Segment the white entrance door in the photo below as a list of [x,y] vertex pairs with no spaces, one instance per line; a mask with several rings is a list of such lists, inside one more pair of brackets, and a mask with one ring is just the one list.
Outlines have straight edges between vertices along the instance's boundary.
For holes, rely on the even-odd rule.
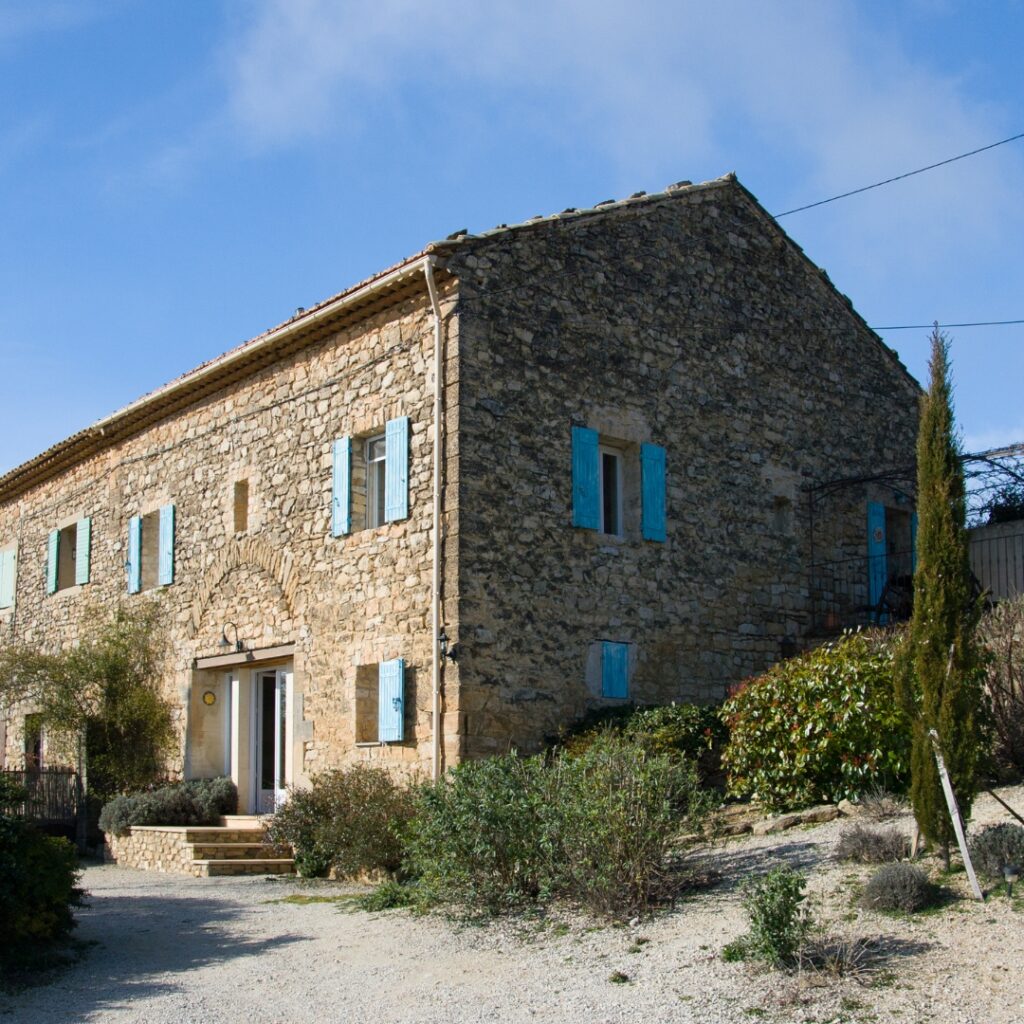
[[253,672],[253,708],[252,751],[254,802],[257,813],[264,814],[272,813],[284,801],[290,774],[288,752],[291,747],[290,725],[291,685],[291,673],[283,668]]

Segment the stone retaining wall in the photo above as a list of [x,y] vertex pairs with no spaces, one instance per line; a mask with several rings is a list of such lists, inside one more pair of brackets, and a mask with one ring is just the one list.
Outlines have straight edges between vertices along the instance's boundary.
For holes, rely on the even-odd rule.
[[104,846],[104,860],[125,867],[172,873],[194,874],[192,851],[186,840],[188,829],[184,827],[132,826],[124,837],[107,834]]

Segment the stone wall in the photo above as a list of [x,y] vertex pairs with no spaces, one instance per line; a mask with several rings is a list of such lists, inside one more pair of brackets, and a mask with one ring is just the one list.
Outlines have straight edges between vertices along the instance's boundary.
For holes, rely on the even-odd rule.
[[[451,274],[445,301],[444,622],[458,659],[444,662],[444,759],[538,746],[544,737],[601,701],[599,642],[630,644],[630,698],[643,702],[720,698],[728,685],[763,668],[812,635],[809,487],[912,464],[918,390],[901,365],[740,185],[728,180],[431,247]],[[165,690],[179,709],[179,729],[207,737],[222,728],[222,706],[205,722],[195,691],[217,681],[209,661],[229,620],[248,648],[290,648],[295,685],[293,782],[354,758],[378,759],[403,771],[424,770],[431,754],[432,318],[423,288],[276,360],[0,506],[0,546],[19,544],[17,607],[0,615],[4,635],[53,649],[76,641],[89,606],[160,600],[172,641]],[[331,443],[339,437],[367,438],[396,416],[411,417],[410,517],[401,522],[331,538]],[[625,529],[619,538],[571,526],[571,427],[595,428],[623,459]],[[124,572],[128,520],[172,502],[177,509],[174,585],[129,597]],[[356,744],[372,732],[372,715],[357,714],[357,694],[374,692],[365,667],[397,657],[406,659],[406,740],[399,744]],[[92,582],[46,596],[46,536],[83,516],[92,516]],[[667,451],[668,539],[663,544],[640,537],[639,450],[646,441]],[[828,550],[835,559],[862,559],[868,487],[829,500]],[[8,763],[19,759],[20,709],[6,728]],[[249,496],[245,530],[236,531],[241,480]],[[213,756],[197,759],[205,772],[218,767]]]
[[[55,650],[79,640],[95,607],[159,601],[169,633],[170,657],[163,688],[178,710],[178,725],[184,738],[188,715],[203,715],[203,703],[188,699],[194,683],[207,681],[193,670],[195,659],[220,655],[221,631],[230,620],[248,650],[293,645],[295,750],[290,779],[300,784],[308,773],[355,758],[383,758],[409,768],[431,757],[429,624],[433,418],[433,317],[422,284],[406,298],[279,359],[46,482],[0,504],[0,546],[18,543],[17,606],[0,613],[2,637]],[[332,442],[343,435],[358,438],[383,432],[387,420],[402,416],[410,416],[409,518],[369,530],[357,515],[351,536],[331,537]],[[357,749],[353,711],[357,667],[399,657],[407,662],[406,742]],[[176,528],[174,584],[129,596],[125,568],[129,519],[174,503]],[[84,517],[92,520],[91,582],[46,594],[48,533]],[[20,762],[23,708],[13,710],[6,731],[6,763]],[[447,572],[457,575],[457,510],[448,516]],[[245,531],[235,531],[240,481],[247,481],[249,506]],[[457,378],[452,362],[448,387],[457,411]],[[457,320],[446,327],[452,349],[457,345]]]
[[182,827],[134,826],[123,836],[107,835],[104,847],[104,860],[117,864],[122,867],[171,873],[194,874],[192,850],[186,842],[187,829]]
[[[720,698],[727,686],[772,664],[790,644],[808,642],[808,486],[913,463],[918,389],[903,367],[739,184],[727,180],[590,214],[547,219],[515,230],[451,244],[448,266],[460,278],[459,701],[470,754],[537,747],[543,736],[602,701],[588,674],[598,640],[628,642],[635,662],[630,697],[641,702]],[[626,468],[625,532],[620,538],[572,527],[571,427],[590,426],[621,452]],[[665,544],[640,539],[637,450],[645,440],[667,448],[668,539]],[[830,504],[838,551],[855,535],[862,567],[866,549],[864,490]]]

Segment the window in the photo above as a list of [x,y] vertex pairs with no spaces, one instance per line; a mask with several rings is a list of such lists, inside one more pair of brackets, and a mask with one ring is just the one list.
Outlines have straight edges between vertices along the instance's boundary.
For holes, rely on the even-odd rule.
[[623,537],[636,530],[637,506],[639,505],[640,535],[644,540],[666,542],[666,453],[663,447],[645,442],[639,445],[639,466],[637,466],[637,445],[603,437],[593,428],[574,426],[572,430],[572,522],[574,526],[613,536]]
[[367,529],[383,525],[385,520],[386,472],[386,437],[382,435],[365,440],[366,476],[366,491],[365,516]]
[[13,607],[15,602],[17,565],[17,552],[15,546],[0,551],[0,610]]
[[410,421],[407,416],[387,421],[385,432],[362,438],[343,437],[335,441],[332,447],[333,474],[331,531],[334,537],[347,535],[354,529],[372,528],[407,518],[409,514],[409,449]]
[[52,593],[90,582],[91,519],[85,518],[63,528],[51,531],[48,541],[47,574],[47,593]]
[[23,745],[24,765],[26,770],[41,770],[44,766],[44,732],[42,718],[39,714],[31,714],[24,717],[24,738]]
[[355,714],[355,739],[357,744],[377,744],[404,741],[405,693],[405,664],[402,658],[375,664],[359,666],[356,671]]
[[248,530],[249,520],[249,482],[247,478],[235,481],[233,489],[233,525],[235,533],[243,533]]
[[125,566],[128,577],[128,592],[135,593],[174,583],[175,505],[168,505],[142,516],[134,516],[129,520],[128,541],[128,555]]
[[620,453],[602,445],[600,449],[601,469],[600,479],[601,497],[601,513],[600,532],[610,535],[621,536],[623,532],[622,527],[622,457]]

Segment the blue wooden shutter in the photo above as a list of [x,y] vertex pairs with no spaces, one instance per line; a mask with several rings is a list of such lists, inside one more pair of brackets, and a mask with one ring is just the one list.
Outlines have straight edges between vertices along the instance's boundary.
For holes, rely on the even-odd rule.
[[75,585],[87,584],[90,579],[91,531],[91,518],[85,517],[77,523],[76,542]]
[[0,609],[14,606],[16,571],[16,551],[13,549],[0,552]]
[[174,577],[175,506],[171,504],[160,508],[159,513],[159,544],[158,581],[160,585],[168,585],[173,583]]
[[351,533],[351,438],[345,437],[336,440],[333,445],[332,453],[333,467],[332,505],[332,536],[337,537]]
[[884,506],[877,502],[869,502],[867,508],[867,526],[868,536],[867,541],[868,563],[868,603],[872,608],[877,605],[881,598],[887,581],[886,519]]
[[48,544],[47,579],[46,586],[48,595],[57,592],[58,582],[58,571],[60,536],[59,530],[53,530],[49,533]]
[[380,742],[401,742],[404,738],[404,659],[396,659],[391,661],[381,662],[379,668],[378,738]]
[[574,526],[596,530],[600,529],[600,481],[599,436],[597,431],[589,428],[573,426],[572,431],[572,522]]
[[407,518],[409,505],[408,494],[409,459],[409,432],[410,422],[408,416],[387,421],[385,437],[385,522],[391,522]]
[[641,447],[642,535],[644,540],[666,542],[666,453],[663,447],[645,442]]
[[624,699],[628,697],[628,653],[629,649],[628,644],[604,641],[602,652],[602,696],[607,698]]
[[917,541],[918,515],[915,511],[911,516],[911,571],[912,575],[916,573],[917,557]]
[[142,517],[134,516],[129,519],[128,530],[128,545],[126,563],[126,568],[128,580],[128,592],[133,595],[141,590],[141,565]]

